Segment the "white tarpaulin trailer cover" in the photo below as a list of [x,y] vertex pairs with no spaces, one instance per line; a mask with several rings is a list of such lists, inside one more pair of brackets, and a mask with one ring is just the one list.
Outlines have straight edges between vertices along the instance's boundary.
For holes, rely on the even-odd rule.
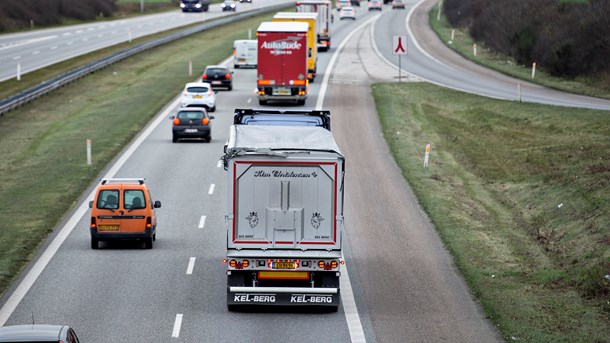
[[273,150],[291,150],[289,149],[302,150],[330,151],[341,154],[340,150],[335,141],[331,132],[320,127],[292,126],[261,126],[233,125],[231,129],[227,150],[235,153],[239,150],[254,151],[258,149]]

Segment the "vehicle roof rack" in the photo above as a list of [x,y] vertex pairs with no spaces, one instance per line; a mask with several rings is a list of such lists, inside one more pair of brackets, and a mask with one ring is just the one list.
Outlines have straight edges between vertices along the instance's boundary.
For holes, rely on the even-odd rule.
[[144,182],[145,178],[109,178],[107,179],[102,179],[101,183],[102,185],[109,184],[124,184],[122,183],[139,184],[141,185],[145,183]]

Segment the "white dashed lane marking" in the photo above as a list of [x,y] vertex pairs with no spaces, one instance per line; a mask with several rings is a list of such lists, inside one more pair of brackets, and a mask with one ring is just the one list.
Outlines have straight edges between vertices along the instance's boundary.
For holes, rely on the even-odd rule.
[[208,194],[211,194],[209,195],[213,194],[215,188],[215,184],[211,184],[209,189]]
[[205,224],[206,218],[206,217],[204,214],[202,217],[201,215],[200,221],[198,227],[199,229],[203,229]]
[[190,257],[190,258],[187,269],[186,274],[188,275],[192,275],[196,258],[194,257]]
[[183,314],[177,314],[176,316],[173,330],[172,335],[173,338],[178,338],[179,336],[182,322]]

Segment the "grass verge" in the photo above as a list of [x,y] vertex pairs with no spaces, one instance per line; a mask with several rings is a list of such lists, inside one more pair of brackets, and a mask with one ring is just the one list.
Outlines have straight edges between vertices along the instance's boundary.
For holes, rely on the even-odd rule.
[[[607,111],[585,110],[494,100],[425,84],[375,84],[373,91],[385,138],[399,166],[454,257],[456,263],[490,319],[496,324],[507,341],[540,342],[610,342],[610,285],[604,278],[610,271],[610,194],[607,190],[610,186],[610,122]],[[432,147],[429,168],[422,168],[424,147],[429,142]]]
[[[257,28],[259,22],[272,19],[270,14],[222,26],[143,53],[79,80],[35,102],[8,113],[0,119],[0,226],[0,294],[4,292],[58,222],[106,165],[142,128],[160,109],[179,93],[185,83],[193,79],[188,73],[187,62],[192,59],[194,71],[203,70],[207,64],[216,64],[231,54],[233,40],[247,38],[248,29]],[[86,166],[85,139],[93,140],[93,167]]]
[[[537,66],[534,78],[532,80],[532,65],[526,66],[517,64],[511,57],[500,54],[486,48],[479,43],[477,46],[477,53],[475,57],[474,52],[474,46],[475,42],[465,29],[451,27],[447,21],[445,16],[442,14],[440,20],[437,19],[438,4],[429,12],[429,21],[430,25],[442,42],[453,50],[467,59],[486,67],[500,72],[513,77],[552,88],[573,93],[608,99],[610,99],[610,75],[600,75],[596,77],[580,77],[572,79],[561,78],[552,76],[544,71],[544,66]],[[454,36],[452,41],[451,34],[454,29]]]

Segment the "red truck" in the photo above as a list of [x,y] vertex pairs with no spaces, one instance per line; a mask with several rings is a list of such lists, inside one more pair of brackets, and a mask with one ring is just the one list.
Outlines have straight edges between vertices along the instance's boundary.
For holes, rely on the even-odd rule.
[[304,105],[307,97],[308,82],[307,77],[308,72],[307,61],[308,55],[307,38],[308,24],[303,22],[262,22],[257,30],[258,42],[258,49],[257,84],[259,104],[266,105],[269,100],[284,101],[293,101],[300,105]]

